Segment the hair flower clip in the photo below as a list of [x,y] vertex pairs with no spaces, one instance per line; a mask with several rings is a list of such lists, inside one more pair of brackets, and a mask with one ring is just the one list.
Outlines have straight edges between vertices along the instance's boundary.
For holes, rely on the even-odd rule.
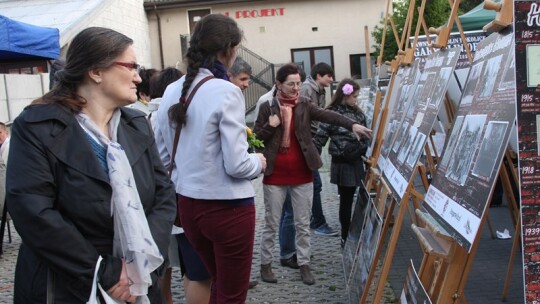
[[348,95],[347,96],[352,94],[354,90],[352,85],[350,84],[346,84],[342,87],[342,91],[344,95]]

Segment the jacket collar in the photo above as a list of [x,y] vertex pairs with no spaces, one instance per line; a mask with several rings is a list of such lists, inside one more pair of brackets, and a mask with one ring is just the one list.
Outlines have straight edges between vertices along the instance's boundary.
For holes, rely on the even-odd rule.
[[[99,163],[86,137],[85,132],[76,120],[73,113],[65,107],[60,105],[51,104],[49,105],[37,105],[29,107],[40,107],[34,111],[30,111],[24,117],[25,121],[32,123],[46,122],[50,120],[49,136],[43,136],[42,141],[52,154],[67,166],[71,167],[91,177],[107,182],[110,180]],[[138,117],[144,117],[143,113],[139,111],[131,109],[121,108],[121,118],[118,131],[118,140],[124,149],[132,167],[145,151],[152,143],[151,137],[139,130],[142,128],[148,128],[148,126],[137,126],[137,124],[146,123],[144,119],[134,120]]]

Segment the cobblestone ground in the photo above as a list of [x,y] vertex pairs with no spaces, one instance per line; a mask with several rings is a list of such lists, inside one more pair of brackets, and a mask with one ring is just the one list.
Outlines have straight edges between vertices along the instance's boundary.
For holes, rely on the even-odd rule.
[[[279,247],[277,243],[274,255],[274,272],[278,279],[278,284],[269,284],[261,281],[259,275],[260,258],[259,253],[259,245],[264,216],[261,178],[253,181],[256,192],[256,225],[255,246],[252,271],[252,279],[259,279],[259,284],[248,293],[247,303],[348,303],[348,295],[343,276],[342,258],[339,237],[325,237],[312,235],[311,241],[313,258],[310,264],[317,282],[313,285],[309,286],[302,283],[299,271],[279,266]],[[4,244],[4,253],[0,260],[0,303],[13,303],[13,279],[18,248],[21,241],[18,235],[12,229],[13,243],[7,243],[7,234]],[[339,201],[336,186],[329,183],[328,168],[324,167],[321,171],[321,176],[323,183],[323,190],[322,194],[323,208],[327,221],[334,229],[339,229],[338,211]],[[180,272],[176,268],[173,272],[173,294],[175,303],[185,303]],[[397,302],[391,287],[387,286],[384,297],[381,303],[392,303]],[[329,164],[328,156],[325,156],[325,163]]]

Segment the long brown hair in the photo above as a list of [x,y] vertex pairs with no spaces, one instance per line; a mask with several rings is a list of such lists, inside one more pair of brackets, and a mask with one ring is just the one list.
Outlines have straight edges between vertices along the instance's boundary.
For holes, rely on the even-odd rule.
[[[198,72],[200,67],[212,67],[214,63],[217,59],[217,55],[221,52],[228,53],[242,41],[243,34],[235,21],[229,17],[219,14],[211,14],[206,16],[197,22],[190,39],[190,45],[186,54],[187,70],[181,93],[181,100],[187,99],[187,93]],[[185,122],[185,115],[186,111],[182,101],[170,107],[168,112],[169,118],[175,125],[183,125]]]
[[[359,91],[360,87],[359,84],[352,79],[348,78],[344,78],[338,85],[335,93],[332,98],[331,103],[327,106],[328,109],[337,107],[338,106],[343,103],[343,99],[346,95],[343,92],[343,87],[347,84],[351,85],[353,88],[353,92],[350,94],[353,94],[358,91]],[[362,112],[360,108],[355,104],[356,105],[352,106],[354,110],[358,112]]]
[[77,114],[86,106],[87,101],[81,96],[77,94],[78,86],[84,81],[88,71],[98,68],[106,68],[112,66],[114,62],[129,46],[133,44],[133,40],[126,36],[111,29],[99,27],[90,27],[77,34],[70,44],[67,54],[65,67],[61,70],[56,72],[55,76],[58,80],[52,90],[39,99],[32,103],[56,103],[64,105]]

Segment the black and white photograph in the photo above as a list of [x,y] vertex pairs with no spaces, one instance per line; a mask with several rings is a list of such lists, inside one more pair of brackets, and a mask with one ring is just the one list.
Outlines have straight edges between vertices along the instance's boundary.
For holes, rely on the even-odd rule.
[[425,145],[425,141],[426,137],[423,133],[419,132],[418,133],[413,144],[412,149],[409,153],[406,163],[409,167],[413,168],[416,163],[418,160],[423,149]]
[[400,91],[400,96],[398,101],[397,112],[403,112],[406,108],[407,103],[408,101],[409,91],[412,85],[408,84],[404,84],[406,85],[403,85]]
[[477,149],[478,143],[479,142],[487,115],[467,115],[464,120],[463,124],[453,155],[445,175],[449,179],[457,183],[462,186],[464,185],[467,179],[474,154]]
[[450,137],[446,146],[443,151],[442,158],[441,162],[440,160],[440,165],[446,167],[454,150],[455,146],[457,142],[458,136],[460,134],[461,128],[464,118],[464,116],[458,116],[455,121],[453,126],[451,130]]
[[432,94],[433,91],[435,86],[438,79],[438,73],[436,72],[432,72],[430,73],[426,73],[427,78],[424,84],[424,90],[423,90],[419,100],[418,103],[417,107],[424,108],[428,106],[429,99]]
[[357,104],[366,116],[372,117],[374,110],[374,100],[370,100],[370,93],[372,89],[372,79],[359,79],[355,81],[360,85],[359,94],[357,100]]
[[507,63],[505,67],[505,71],[503,73],[503,77],[500,83],[498,90],[514,89],[515,85],[515,57],[513,52],[509,53],[510,58],[508,58]]
[[501,67],[502,55],[497,56],[489,59],[486,63],[486,68],[483,77],[482,81],[480,84],[480,92],[479,97],[484,98],[491,97],[495,84],[497,79],[498,73]]
[[454,67],[445,67],[440,70],[437,83],[432,93],[429,98],[429,105],[434,107],[436,108],[438,107],[438,103],[444,98],[448,82],[450,78],[453,68]]
[[396,138],[392,147],[393,152],[396,153],[397,153],[399,147],[400,147],[403,140],[408,134],[409,133],[406,133],[408,130],[409,125],[408,122],[407,122],[402,123],[402,124],[398,134],[397,133]]
[[476,176],[480,176],[488,178],[492,176],[493,169],[498,158],[501,147],[501,143],[505,135],[508,122],[506,121],[490,121],[487,126],[485,134],[481,144],[475,164],[472,173]]
[[349,284],[349,295],[358,300],[355,302],[349,302],[352,303],[359,303],[363,291],[365,287],[368,275],[373,259],[374,254],[379,240],[382,226],[382,219],[378,212],[373,200],[370,200],[365,211],[365,216],[358,246],[358,253],[353,264]]
[[462,105],[471,104],[473,100],[477,86],[478,81],[483,69],[484,61],[480,61],[472,66],[469,73],[467,81],[467,85],[463,93],[463,97],[461,99],[461,103]]
[[393,120],[390,124],[386,131],[386,133],[384,136],[384,140],[381,151],[381,155],[386,156],[388,155],[395,133],[398,128],[399,124],[399,121],[395,120]]
[[411,118],[412,120],[413,115],[415,112],[417,106],[423,94],[423,90],[424,86],[423,84],[419,84],[416,88],[413,97],[412,97],[407,110],[406,117]]
[[411,149],[411,148],[417,133],[418,133],[418,128],[411,126],[411,128],[410,128],[406,139],[402,146],[399,148],[399,152],[397,156],[397,161],[402,165]]
[[377,245],[380,238],[380,234],[382,226],[382,219],[377,210],[373,202],[371,201],[370,206],[366,212],[366,216],[364,222],[364,228],[362,232],[360,245],[359,252],[359,256],[363,261],[361,262],[366,264],[368,269],[370,268],[373,261],[374,254],[376,250]]
[[369,269],[365,267],[364,263],[357,263],[354,268],[349,289],[349,303],[360,303],[361,298],[363,293],[366,288],[366,285],[369,273]]
[[[366,207],[372,204],[372,201],[369,196],[364,187],[360,187],[360,191],[355,205],[347,239],[343,251],[342,259],[343,259],[344,278],[346,283],[348,283],[351,277],[351,273],[357,256],[360,237],[364,223]],[[366,199],[366,194],[367,196],[367,202]]]
[[425,289],[420,280],[416,271],[412,259],[410,263],[405,280],[403,289],[400,298],[400,304],[430,304],[432,303]]

